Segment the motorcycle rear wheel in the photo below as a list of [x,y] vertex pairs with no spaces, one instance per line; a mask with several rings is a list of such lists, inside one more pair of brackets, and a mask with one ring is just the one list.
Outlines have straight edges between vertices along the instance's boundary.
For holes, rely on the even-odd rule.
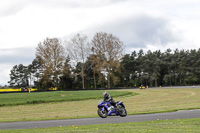
[[126,117],[127,116],[127,112],[125,108],[122,107],[119,112],[119,115],[122,117]]
[[107,109],[106,111],[105,108],[103,112],[101,108],[98,108],[98,112],[97,110],[98,115],[102,118],[106,118],[108,115]]

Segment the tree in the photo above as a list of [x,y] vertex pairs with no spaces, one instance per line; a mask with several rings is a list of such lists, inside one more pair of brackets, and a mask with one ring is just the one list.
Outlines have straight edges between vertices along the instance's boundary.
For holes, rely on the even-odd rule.
[[151,77],[153,78],[155,82],[155,85],[157,88],[158,84],[158,80],[160,75],[161,65],[161,55],[162,55],[160,51],[160,50],[153,52],[152,55],[152,62],[151,60],[153,68],[152,70],[152,74]]
[[136,68],[137,69],[137,73],[138,81],[140,81],[139,85],[140,84],[141,86],[145,85],[142,83],[144,83],[146,76],[145,74],[147,70],[145,69],[148,64],[144,64],[146,63],[147,60],[148,62],[148,58],[151,54],[149,56],[145,55],[142,49],[141,50],[140,49],[138,53],[137,56],[138,54],[137,60],[138,64]]
[[111,79],[116,82],[117,82],[115,75],[113,74],[116,69],[117,66],[117,69],[120,65],[120,63],[119,61],[122,57],[124,48],[122,43],[119,38],[111,34],[108,34],[104,32],[98,32],[100,33],[96,33],[92,40],[92,53],[97,56],[93,56],[97,58],[94,59],[97,60],[95,63],[98,68],[97,70],[102,73],[105,73],[105,75],[107,78],[108,84],[108,88],[112,87],[111,86]]
[[82,86],[84,90],[85,88],[85,72],[84,74],[85,68],[85,64],[87,57],[89,57],[91,50],[91,46],[86,35],[82,34],[76,34],[70,41],[66,43],[66,48],[67,52],[69,55],[71,59],[72,60],[76,62],[77,65],[78,62],[82,62],[80,63],[81,65],[81,69],[80,73],[77,74],[80,75],[81,75],[82,81]]
[[89,56],[91,57],[88,57],[87,61],[85,63],[86,67],[85,71],[86,77],[86,86],[89,88],[96,88],[96,81],[95,76],[96,72],[95,74],[93,67],[94,69],[94,65],[92,61],[91,62],[92,58],[91,59],[92,55]]
[[59,78],[61,79],[60,83],[60,87],[63,89],[71,89],[73,86],[72,82],[73,83],[72,79],[73,80],[71,72],[71,65],[69,64],[70,60],[70,59],[71,58],[67,57],[64,63],[64,67],[62,72],[62,76]]
[[9,82],[11,86],[16,86],[20,87],[22,86],[27,87],[28,85],[28,76],[29,74],[28,67],[23,65],[24,64],[18,64],[20,65],[15,65],[11,71],[10,76],[10,80]]
[[43,69],[43,78],[45,86],[45,89],[47,84],[50,81],[55,82],[55,86],[58,87],[58,78],[62,71],[64,62],[65,60],[65,55],[63,46],[61,44],[60,40],[57,38],[46,38],[43,42],[42,44],[41,41],[38,45],[38,46],[36,49],[36,58],[41,61]]
[[135,86],[137,83],[137,75],[136,71],[138,71],[138,67],[137,69],[138,64],[136,60],[136,57],[137,55],[135,50],[134,52],[131,53],[133,54],[127,54],[123,56],[121,63],[121,72],[122,78],[121,76],[121,81],[123,81],[124,86]]
[[96,80],[97,82],[96,78],[96,74],[98,73],[98,65],[100,64],[99,61],[101,60],[97,60],[100,58],[97,58],[97,56],[93,54],[91,54],[90,58],[89,58],[92,63],[93,76],[94,82],[94,88],[97,88]]
[[173,60],[172,56],[173,56],[171,53],[171,49],[167,49],[164,55],[164,61],[167,68],[167,72],[169,73],[165,74],[165,78],[164,76],[165,80],[165,81],[169,81],[169,84],[171,87],[172,83],[172,71],[173,71],[172,67],[174,62],[171,60]]
[[41,85],[40,87],[42,76],[43,78],[43,71],[42,62],[37,58],[35,58],[30,65],[31,67],[31,71],[33,78],[32,78],[34,81],[34,85],[36,85],[38,89],[41,89]]
[[12,71],[11,69],[9,76],[10,74],[10,81],[8,82],[10,85],[11,86],[15,86],[15,85],[18,81],[18,71],[17,73],[18,69],[17,71],[18,66],[16,64],[14,67],[13,65]]

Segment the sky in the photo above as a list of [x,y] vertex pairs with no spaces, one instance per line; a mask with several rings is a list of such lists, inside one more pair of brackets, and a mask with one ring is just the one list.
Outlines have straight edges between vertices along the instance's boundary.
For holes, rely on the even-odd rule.
[[135,50],[136,51],[142,49],[145,51],[152,50],[150,51],[160,50],[163,52],[169,48],[174,51],[177,47],[180,50],[185,49],[187,50],[200,48],[200,0],[0,0],[0,79],[0,85],[6,85],[10,79],[9,74],[14,65],[20,65],[18,64],[29,65],[35,57],[35,50],[39,42],[41,42],[47,37],[56,37],[65,40],[70,40],[75,34],[79,33],[87,35],[90,40],[96,32],[104,32],[111,33],[119,38],[125,44],[125,53],[129,54]]

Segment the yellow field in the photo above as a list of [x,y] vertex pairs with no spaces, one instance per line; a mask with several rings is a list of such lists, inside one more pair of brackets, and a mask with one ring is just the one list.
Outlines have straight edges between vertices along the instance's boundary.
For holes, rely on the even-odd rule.
[[4,92],[17,91],[21,91],[21,89],[14,89],[11,88],[7,89],[0,89],[0,92]]
[[[21,88],[17,89],[7,88],[9,89],[0,89],[0,92],[17,92],[21,91]],[[36,91],[38,89],[28,88],[27,90],[31,89],[29,90],[31,91]]]
[[[133,96],[120,97],[113,99],[116,101],[122,100],[126,107],[128,114],[132,114],[149,113],[157,112],[174,111],[184,109],[200,109],[200,89],[194,89],[157,89],[135,90],[125,90],[128,91],[132,91],[140,94],[139,95]],[[100,100],[92,100],[76,101],[56,103],[51,103],[32,105],[24,105],[4,107],[0,107],[0,121],[21,121],[34,120],[57,119],[73,118],[90,117],[98,117],[97,112],[97,105]],[[123,91],[122,89],[117,91]]]

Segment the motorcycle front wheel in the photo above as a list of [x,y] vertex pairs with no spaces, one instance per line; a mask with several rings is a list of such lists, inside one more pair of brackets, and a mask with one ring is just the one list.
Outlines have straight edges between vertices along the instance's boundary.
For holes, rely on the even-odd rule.
[[98,112],[97,110],[99,116],[102,118],[106,118],[108,114],[107,110],[104,109],[103,111],[102,108],[98,108]]

